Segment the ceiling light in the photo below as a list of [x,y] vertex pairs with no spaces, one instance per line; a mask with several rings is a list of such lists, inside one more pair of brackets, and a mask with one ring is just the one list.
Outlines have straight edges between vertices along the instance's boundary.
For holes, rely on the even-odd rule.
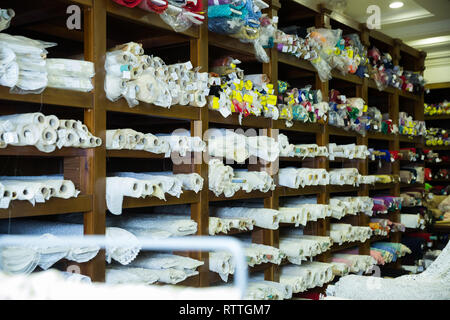
[[393,9],[395,9],[400,8],[404,6],[404,3],[399,1],[394,2],[390,3],[389,7]]

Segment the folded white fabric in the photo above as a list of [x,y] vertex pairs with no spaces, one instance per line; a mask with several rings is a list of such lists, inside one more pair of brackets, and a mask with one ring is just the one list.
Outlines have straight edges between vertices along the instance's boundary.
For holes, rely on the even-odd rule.
[[208,132],[208,152],[210,156],[214,157],[223,158],[228,160],[232,160],[240,163],[248,159],[250,155],[247,146],[247,137],[243,135],[235,133],[231,130],[219,129],[209,129]]
[[264,300],[277,300],[292,299],[292,286],[286,284],[264,280],[264,274],[256,274],[251,276],[248,285],[248,291],[245,299],[253,300],[251,299],[260,299],[259,294],[254,295],[253,290],[262,291],[264,296]]
[[[79,263],[86,262],[94,258],[100,250],[98,246],[86,247],[72,247],[64,245],[58,238],[58,236],[82,236],[84,233],[84,228],[82,224],[71,224],[67,223],[30,220],[18,220],[11,224],[0,222],[0,233],[31,235],[42,235],[43,239],[55,241],[55,245],[43,247],[37,243],[32,247],[2,247],[0,250],[2,253],[2,258],[0,262],[2,270],[9,273],[32,272],[37,265],[45,270],[49,268],[58,261],[64,258]],[[110,262],[112,259],[122,264],[127,264],[131,262],[139,252],[140,247],[136,237],[124,230],[113,228],[107,228],[106,231],[107,238],[116,241],[121,241],[122,245],[119,247],[107,245],[106,250],[106,259]]]
[[276,230],[279,228],[279,224],[278,211],[270,209],[258,208],[234,207],[226,207],[222,208],[216,207],[210,207],[210,211],[212,215],[221,218],[249,218],[254,220],[256,226],[267,229]]
[[242,189],[248,193],[253,192],[251,191],[257,190],[265,193],[271,190],[274,190],[276,187],[272,178],[267,172],[263,171],[256,171],[238,170],[234,170],[234,177],[239,179],[243,179],[245,182],[242,183]]
[[142,284],[149,285],[158,282],[159,278],[158,274],[154,270],[141,268],[137,268],[117,266],[107,267],[106,272],[105,282],[108,284]]
[[177,215],[163,214],[127,214],[127,215],[108,220],[107,224],[111,226],[115,226],[126,229],[130,228],[141,229],[156,229],[170,232],[174,236],[184,236],[194,234],[197,232],[197,223],[189,218],[185,218]]
[[312,240],[316,242],[319,246],[318,251],[319,249],[319,254],[328,251],[331,247],[333,243],[332,239],[330,237],[320,236],[306,235],[304,234],[302,229],[284,229],[281,234],[282,237],[301,239]]
[[366,273],[370,271],[373,266],[376,265],[376,260],[372,257],[368,255],[343,254],[336,253],[332,255],[332,259],[337,259],[337,262],[347,261],[348,263],[349,271],[352,273],[357,273],[362,272]]
[[196,269],[200,266],[204,264],[204,262],[200,261],[187,257],[180,256],[171,254],[155,253],[143,253],[136,258],[130,265],[132,267],[137,267],[147,269],[173,269],[180,270],[190,275],[196,272]]
[[328,282],[332,281],[334,277],[332,270],[332,265],[327,263],[313,262],[306,262],[301,265],[289,265],[281,267],[281,274],[284,276],[297,276],[303,278],[307,289],[310,289],[315,287],[319,287]]
[[225,252],[219,251],[221,252],[209,252],[209,270],[213,272],[218,273],[221,278],[224,282],[228,282],[228,277],[230,274],[234,274],[235,269],[235,265],[233,261],[231,253]]
[[292,144],[290,144],[287,136],[283,134],[279,134],[278,137],[278,141],[280,152],[280,157],[294,157],[295,153],[295,146]]
[[107,241],[110,240],[120,242],[120,246],[107,246],[105,254],[106,260],[109,264],[113,259],[123,265],[127,265],[134,260],[140,251],[141,246],[138,240],[135,235],[126,230],[119,228],[111,227],[106,228],[105,237]]
[[372,231],[370,227],[355,227],[351,225],[347,224],[335,223],[330,223],[330,237],[334,239],[332,240],[339,243],[346,242],[350,242],[359,241],[363,242],[370,238],[372,234]]
[[15,17],[15,11],[12,9],[0,9],[0,31],[2,31],[8,28],[12,19]]
[[420,214],[400,214],[400,223],[405,225],[406,228],[410,228],[414,229],[416,228],[420,228],[422,224],[421,223],[422,218],[421,218]]

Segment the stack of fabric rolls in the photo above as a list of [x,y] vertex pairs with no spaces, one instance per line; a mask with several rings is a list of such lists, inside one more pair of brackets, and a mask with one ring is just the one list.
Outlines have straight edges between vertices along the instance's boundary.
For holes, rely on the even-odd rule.
[[291,286],[293,293],[299,293],[317,287],[322,287],[326,283],[331,282],[334,278],[333,266],[331,263],[311,262],[305,262],[300,265],[288,265],[280,267],[280,283]]
[[270,19],[266,14],[262,14],[261,10],[270,6],[262,0],[248,0],[244,1],[240,0],[208,0],[208,29],[213,32],[221,34],[225,34],[238,39],[242,42],[247,43],[253,43],[256,57],[260,61],[266,63],[270,61],[264,49],[266,46],[272,47],[274,34],[276,29],[276,24],[279,18]]
[[349,224],[337,223],[331,223],[329,232],[327,230],[327,235],[336,243],[340,245],[345,242],[353,242],[357,241],[364,242],[372,236],[372,228],[368,227],[353,226]]
[[235,161],[239,163],[243,162],[252,156],[257,157],[268,162],[274,162],[279,156],[280,151],[278,143],[272,138],[264,135],[256,136],[247,136],[242,134],[236,133],[230,130],[222,129],[210,129],[208,132],[208,152],[210,156],[223,158]]
[[143,150],[157,154],[163,154],[167,157],[169,157],[171,153],[177,153],[181,156],[185,156],[189,152],[202,152],[206,150],[206,143],[199,137],[191,137],[190,132],[177,132],[170,135],[164,135],[160,134],[154,135],[150,133],[145,134],[131,129],[117,129],[115,130],[107,130],[106,137],[106,146],[107,150]]
[[77,190],[73,182],[69,180],[64,180],[63,175],[53,175],[49,176],[0,176],[0,208],[7,209],[13,200],[29,201],[33,206],[37,203],[43,203],[51,198],[59,198],[64,199],[75,198],[79,195],[80,191]]
[[243,117],[251,115],[258,116],[262,116],[276,120],[279,118],[279,111],[277,107],[277,97],[274,93],[273,84],[270,84],[270,79],[264,74],[244,75],[244,71],[236,66],[241,62],[231,57],[227,57],[214,62],[210,79],[210,95],[208,98],[208,105],[209,109],[218,111],[225,118],[234,113],[238,113],[240,124]]
[[[0,269],[5,272],[14,274],[21,273],[31,273],[38,266],[44,270],[48,269],[61,259],[65,259],[79,263],[90,261],[98,254],[100,247],[96,246],[86,247],[75,247],[64,245],[58,240],[58,236],[82,236],[84,233],[83,228],[83,224],[68,223],[25,219],[26,220],[16,220],[12,222],[4,221],[0,222],[0,232],[4,234],[35,235],[40,235],[43,240],[54,241],[56,245],[50,246],[51,245],[40,246],[38,242],[32,247],[27,246],[1,247],[0,252],[1,257],[0,262]],[[106,238],[115,241],[122,241],[123,245],[116,247],[113,245],[106,245],[106,260],[109,264],[114,260],[120,264],[126,265],[133,261],[139,252],[141,247],[136,237],[132,234],[124,229],[109,227],[106,230]]]
[[348,250],[341,253],[334,253],[331,259],[332,263],[342,263],[346,264],[348,268],[350,273],[368,273],[377,262],[371,255],[359,255],[358,250]]
[[145,55],[141,44],[131,42],[117,46],[107,53],[105,64],[106,75],[105,82],[105,89],[106,95],[109,100],[114,102],[118,100],[122,97],[126,99],[131,108],[142,102],[166,108],[170,108],[173,105],[188,105],[198,107],[202,107],[206,105],[206,98],[209,94],[208,81],[208,73],[201,73],[196,71],[192,71],[192,65],[190,61],[172,65],[166,65],[161,58]]
[[131,283],[142,284],[152,284],[156,282],[171,284],[176,284],[183,281],[187,278],[198,274],[197,268],[205,263],[188,257],[164,253],[146,253],[138,254],[138,257],[127,266],[117,265],[113,265],[106,268],[106,283],[111,284],[127,284]]
[[135,198],[155,197],[161,200],[165,200],[165,193],[179,198],[184,190],[190,190],[198,193],[203,187],[203,179],[198,173],[184,174],[177,174],[175,175],[171,172],[151,172],[143,173],[119,172],[114,174],[106,179],[106,201],[108,210],[112,213],[118,215],[122,214],[122,205],[124,196]]
[[209,170],[209,190],[213,192],[218,197],[222,195],[222,194],[227,198],[233,197],[236,192],[243,189],[247,194],[253,191],[258,191],[266,193],[276,188],[272,177],[267,172],[263,171],[234,170],[231,166],[224,165],[222,161],[218,159],[211,159],[208,166]]
[[293,121],[297,121],[305,123],[309,122],[314,123],[321,121],[326,121],[329,108],[328,103],[322,100],[322,92],[319,90],[312,90],[310,85],[303,88],[288,88],[291,86],[286,82],[278,81],[278,91],[279,95],[278,99],[279,119],[283,119],[286,120],[286,127],[293,127]]
[[269,281],[264,280],[264,274],[253,274],[249,280],[248,286],[245,298],[247,300],[280,300],[291,299],[293,291],[291,285],[277,282]]
[[92,135],[86,126],[81,121],[60,119],[53,115],[46,116],[38,112],[36,113],[17,114],[0,116],[0,147],[6,148],[8,145],[17,146],[35,146],[40,152],[50,153],[63,147],[88,148],[98,147],[102,144],[102,140]]
[[371,244],[371,256],[376,259],[378,264],[384,265],[385,263],[396,262],[398,258],[400,258],[406,255],[411,253],[411,250],[406,246],[404,244],[391,242],[376,242]]
[[329,250],[333,242],[330,237],[322,237],[306,235],[303,234],[303,230],[299,229],[288,229],[283,231],[280,237],[280,250],[292,264],[301,265],[305,261]]
[[[48,48],[56,46],[56,43],[51,43],[19,36],[14,36],[4,33],[0,33],[0,85],[10,87],[12,93],[31,93],[40,94],[48,87],[76,91],[89,92],[93,90],[92,79],[94,75],[94,65],[92,62],[69,59],[47,59]],[[5,13],[0,16],[4,17]]]

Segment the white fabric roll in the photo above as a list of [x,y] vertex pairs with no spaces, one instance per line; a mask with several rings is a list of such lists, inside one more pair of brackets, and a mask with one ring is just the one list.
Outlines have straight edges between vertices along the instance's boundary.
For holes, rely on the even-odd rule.
[[123,197],[126,196],[136,198],[140,198],[143,193],[144,186],[143,182],[133,178],[119,177],[106,177],[106,201],[108,210],[112,213],[119,216],[122,212]]
[[176,174],[175,176],[182,184],[182,188],[185,190],[191,190],[197,193],[204,188],[203,187],[204,180],[199,174],[195,173],[190,173],[192,174]]

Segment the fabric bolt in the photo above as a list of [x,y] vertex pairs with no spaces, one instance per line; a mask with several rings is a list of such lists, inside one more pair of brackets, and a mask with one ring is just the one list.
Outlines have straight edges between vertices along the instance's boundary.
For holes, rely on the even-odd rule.
[[118,217],[111,222],[111,226],[115,226],[126,229],[129,228],[134,228],[157,229],[170,232],[174,236],[185,236],[197,233],[197,223],[189,218],[184,218],[176,215],[162,214],[126,214],[128,215]]

